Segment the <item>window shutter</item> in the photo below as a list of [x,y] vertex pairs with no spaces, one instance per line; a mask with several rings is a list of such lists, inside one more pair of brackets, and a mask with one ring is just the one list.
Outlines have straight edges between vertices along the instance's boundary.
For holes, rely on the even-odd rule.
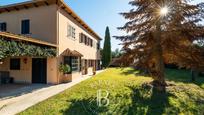
[[0,31],[3,31],[3,23],[0,23]]
[[79,43],[82,43],[82,33],[79,33]]
[[4,31],[7,31],[7,23],[4,23]]
[[91,47],[93,47],[93,40],[91,38]]
[[69,24],[67,30],[67,35],[70,36],[71,36],[71,26]]
[[30,32],[30,21],[28,19],[26,22],[26,33],[29,34]]
[[71,30],[72,38],[75,38],[75,28],[73,27],[71,27]]
[[87,43],[87,38],[88,37],[84,36],[85,42],[85,46]]
[[5,23],[0,23],[0,31],[7,31],[7,24]]
[[2,31],[2,23],[0,23],[0,31]]
[[87,36],[87,45],[89,45],[89,38]]
[[22,21],[21,24],[21,34],[24,34],[25,32],[24,21]]
[[90,39],[88,37],[87,45],[89,46]]
[[100,50],[100,43],[97,43],[97,49]]
[[84,34],[82,32],[82,43],[84,43]]
[[22,20],[21,29],[21,33],[24,34],[30,34],[30,20]]

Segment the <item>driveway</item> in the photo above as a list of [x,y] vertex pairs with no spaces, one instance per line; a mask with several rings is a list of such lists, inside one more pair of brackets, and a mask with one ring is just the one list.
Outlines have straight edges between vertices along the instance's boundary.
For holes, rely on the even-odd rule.
[[[50,86],[46,86],[42,87],[37,90],[31,90],[33,91],[32,92],[25,94],[22,95],[22,92],[20,96],[15,97],[7,99],[4,99],[0,100],[0,113],[3,115],[13,115],[25,110],[26,109],[36,104],[53,96],[61,92],[62,92],[67,89],[93,76],[90,75],[87,75],[69,83],[57,85]],[[103,71],[98,71],[97,74],[101,72]],[[31,88],[32,89],[32,85]]]

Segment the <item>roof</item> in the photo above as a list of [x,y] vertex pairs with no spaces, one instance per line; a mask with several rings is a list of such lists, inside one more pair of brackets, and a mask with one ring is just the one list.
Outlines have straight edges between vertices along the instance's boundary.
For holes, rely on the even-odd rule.
[[24,2],[8,5],[2,6],[0,8],[0,13],[8,12],[13,11],[17,11],[23,9],[27,9],[35,7],[44,6],[48,5],[55,4],[62,9],[63,9],[71,16],[89,32],[95,37],[99,40],[101,40],[101,39],[98,34],[97,34],[82,20],[68,5],[62,0],[34,0],[30,1]]
[[37,38],[32,38],[27,36],[19,35],[7,32],[0,32],[0,37],[3,37],[18,41],[23,41],[37,44],[53,47],[57,47],[57,45],[50,43],[40,40],[36,39]]
[[61,55],[66,56],[72,56],[83,57],[83,55],[77,51],[75,50],[71,51],[68,47]]

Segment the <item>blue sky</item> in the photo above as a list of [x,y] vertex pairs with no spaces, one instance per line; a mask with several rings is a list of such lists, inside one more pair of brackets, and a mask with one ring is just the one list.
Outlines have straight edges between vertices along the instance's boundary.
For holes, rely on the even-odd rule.
[[[101,38],[104,38],[105,30],[106,26],[109,26],[111,35],[112,36],[126,34],[122,31],[118,31],[117,28],[118,27],[123,26],[123,25],[125,22],[124,18],[118,14],[121,12],[128,11],[132,8],[128,5],[128,2],[131,0],[63,0],[85,21],[96,33],[98,33]],[[0,5],[4,5],[14,3],[22,2],[28,0],[0,0]],[[117,45],[121,42],[112,38],[112,50],[114,50],[117,48],[121,48],[121,46]],[[196,3],[201,2],[204,0],[195,0],[192,2]],[[102,40],[101,46],[103,47],[103,42]]]

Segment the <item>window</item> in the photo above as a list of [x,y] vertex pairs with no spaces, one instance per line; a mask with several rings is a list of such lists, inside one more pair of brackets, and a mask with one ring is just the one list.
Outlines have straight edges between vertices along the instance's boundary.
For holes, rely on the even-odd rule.
[[83,43],[88,46],[93,47],[94,47],[95,42],[89,37],[82,33],[80,33],[79,37],[80,35],[80,39],[79,42],[82,43]]
[[91,67],[91,60],[88,60],[88,67]]
[[79,43],[83,43],[83,34],[81,33],[79,34],[80,40],[79,38]]
[[97,49],[100,50],[100,43],[101,42],[97,43]]
[[82,69],[82,61],[80,56],[79,61],[79,71],[83,70]]
[[78,57],[72,57],[72,71],[78,71],[79,69],[79,61]]
[[0,31],[7,31],[7,26],[5,22],[4,23],[0,23]]
[[82,43],[85,43],[85,36],[86,35],[82,34]]
[[80,43],[85,43],[86,36],[82,33],[80,33]]
[[30,20],[22,20],[21,29],[21,34],[30,34]]
[[94,65],[94,60],[89,60],[88,62],[88,66],[91,67],[95,66]]
[[75,28],[70,25],[68,25],[68,37],[70,37],[74,39],[75,39],[75,33],[76,35],[75,30],[76,32]]
[[[77,57],[65,56],[64,59],[64,64],[68,64],[71,68],[71,71],[77,71],[81,69],[79,68],[80,66],[79,58]],[[70,71],[70,73],[71,73],[71,72]]]
[[[70,66],[71,69],[71,57],[69,56],[65,56],[64,59],[64,64],[66,64]],[[71,71],[67,74],[71,74],[72,69]]]
[[14,59],[10,59],[10,70],[20,70],[20,59],[18,58]]

